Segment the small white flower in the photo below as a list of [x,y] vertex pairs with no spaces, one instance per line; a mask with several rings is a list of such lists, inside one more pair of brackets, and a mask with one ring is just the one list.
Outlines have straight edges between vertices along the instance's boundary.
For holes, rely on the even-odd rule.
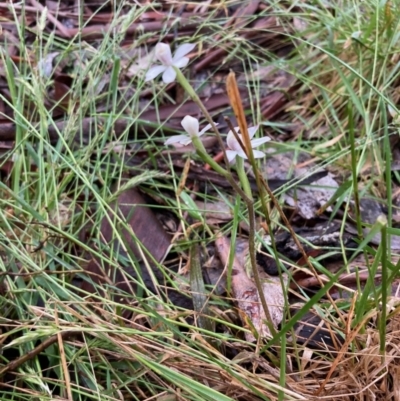
[[[247,160],[247,156],[239,143],[236,139],[232,131],[229,131],[227,138],[227,144],[228,148],[226,151],[227,157],[229,162],[233,161],[237,155]],[[256,139],[251,140],[251,147],[254,148],[259,146],[264,143],[268,142],[272,138],[266,137],[262,138]],[[248,128],[248,132],[250,139],[254,137],[255,134],[259,127],[258,125],[256,126]],[[265,156],[265,152],[254,150],[253,151],[254,158],[260,158]],[[243,138],[241,134],[238,135],[243,144]],[[238,134],[239,128],[236,126],[235,130]]]
[[185,116],[181,122],[181,124],[184,129],[189,135],[180,135],[174,136],[168,139],[165,143],[165,145],[169,145],[175,143],[179,143],[186,146],[192,142],[192,137],[196,136],[199,137],[203,135],[207,131],[211,128],[211,124],[209,124],[200,131],[199,130],[199,122],[197,119],[187,115]]
[[193,50],[196,45],[194,44],[184,44],[178,47],[176,51],[174,56],[172,58],[171,50],[169,45],[164,43],[158,43],[155,48],[155,57],[163,64],[151,67],[146,74],[145,81],[149,81],[155,79],[159,74],[163,73],[162,80],[163,78],[164,83],[170,83],[174,81],[176,77],[176,73],[173,67],[179,68],[180,69],[186,66],[189,62],[189,58],[185,57],[189,52]]

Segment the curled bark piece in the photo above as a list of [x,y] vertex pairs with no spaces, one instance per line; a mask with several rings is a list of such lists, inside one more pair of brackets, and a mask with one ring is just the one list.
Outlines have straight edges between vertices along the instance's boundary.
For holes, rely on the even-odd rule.
[[[255,331],[254,334],[250,333],[245,334],[247,341],[255,341],[258,336],[271,338],[270,330],[266,323],[266,317],[262,307],[259,294],[253,281],[248,277],[244,268],[244,264],[235,257],[233,264],[232,275],[232,289],[235,300],[239,309],[241,318],[246,327],[253,326]],[[263,282],[263,291],[272,320],[272,323],[276,329],[281,322],[283,317],[284,303],[284,294],[279,279],[271,278]],[[225,265],[228,263],[230,242],[226,237],[221,237],[216,240],[216,248],[222,263]]]

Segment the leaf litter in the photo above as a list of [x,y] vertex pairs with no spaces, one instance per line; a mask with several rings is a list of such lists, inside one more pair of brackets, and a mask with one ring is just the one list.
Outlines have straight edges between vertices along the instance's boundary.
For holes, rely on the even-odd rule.
[[[148,50],[158,42],[160,32],[164,32],[163,41],[171,42],[201,34],[210,35],[213,39],[190,55],[190,74],[194,82],[208,82],[198,90],[208,111],[226,128],[220,115],[232,115],[223,85],[228,69],[239,69],[243,108],[251,109],[256,103],[262,120],[277,122],[277,128],[263,127],[280,147],[304,133],[307,140],[317,131],[321,136],[330,129],[320,121],[311,129],[313,115],[309,111],[316,95],[310,91],[305,94],[300,105],[295,104],[300,81],[296,75],[276,66],[252,67],[252,71],[243,71],[241,62],[230,54],[235,45],[227,40],[217,46],[225,30],[230,30],[246,45],[256,49],[264,47],[281,59],[290,55],[294,45],[281,34],[286,30],[299,31],[312,42],[313,37],[307,34],[310,23],[296,16],[285,28],[278,17],[265,15],[263,2],[251,1],[238,5],[214,7],[213,3],[165,5],[156,11],[146,7],[124,11],[115,21],[110,7],[100,8],[90,1],[82,11],[74,5],[46,2],[46,8],[35,0],[25,7],[14,3],[0,5],[0,12],[3,17],[1,36],[4,52],[0,67],[0,139],[4,153],[1,169],[6,187],[12,187],[18,165],[17,150],[27,152],[28,170],[37,171],[41,162],[31,149],[38,149],[41,135],[46,134],[46,146],[76,152],[84,146],[94,160],[101,153],[107,158],[99,167],[104,170],[118,163],[125,167],[124,174],[134,176],[145,169],[154,168],[184,180],[183,187],[202,192],[206,200],[194,194],[194,204],[203,221],[199,223],[195,213],[188,213],[183,221],[165,211],[174,204],[170,188],[161,194],[152,188],[160,182],[122,190],[115,185],[111,191],[120,193],[107,207],[96,227],[83,229],[89,249],[74,250],[90,259],[81,266],[76,291],[84,296],[99,294],[106,300],[100,314],[106,319],[107,303],[118,302],[136,306],[141,293],[147,293],[151,303],[155,295],[189,311],[193,305],[185,292],[175,288],[179,267],[190,262],[179,248],[187,231],[206,225],[223,232],[229,230],[233,216],[234,196],[228,183],[193,157],[187,164],[178,150],[164,150],[149,158],[164,137],[180,131],[180,122],[184,116],[201,117],[199,106],[182,96],[178,85],[170,81],[155,107],[150,86],[136,87],[138,76],[142,79],[154,56]],[[339,271],[336,283],[328,292],[336,294],[337,304],[350,302],[362,285],[378,285],[382,275],[378,273],[371,280],[370,267],[357,264],[353,254],[363,252],[355,215],[359,214],[363,223],[362,233],[365,238],[380,215],[390,216],[387,206],[377,197],[364,190],[358,200],[348,196],[329,203],[343,184],[343,176],[319,159],[300,152],[283,153],[268,146],[270,152],[261,167],[271,187],[279,197],[292,226],[308,257],[318,261],[318,276],[327,282]],[[288,356],[290,387],[286,393],[287,399],[308,399],[319,390],[332,399],[399,398],[395,384],[397,347],[396,281],[392,282],[394,300],[387,330],[387,359],[383,365],[379,353],[379,339],[373,324],[378,315],[371,314],[367,330],[362,333],[361,326],[351,329],[351,312],[345,317],[326,299],[297,321],[287,339],[297,351]],[[230,249],[229,237],[220,237],[209,244],[202,257],[215,260],[213,279],[207,280],[207,267],[203,265],[203,275],[210,292],[199,297],[201,303],[215,302],[210,309],[223,320],[233,305],[232,320],[239,319],[244,331],[231,331],[232,338],[260,344],[271,339],[255,285],[246,270],[246,245],[235,251],[232,267],[231,294],[226,280]],[[303,257],[287,228],[277,221],[273,232],[265,232],[256,258],[265,280],[262,287],[277,331],[291,319],[284,307],[301,310],[307,298],[319,290],[320,282],[305,266]],[[28,95],[19,111],[23,119],[16,112],[12,85],[20,86],[26,66],[32,67],[37,79],[43,79],[43,106],[50,117],[43,131],[41,111]],[[259,381],[264,375],[275,386],[280,381],[270,357],[258,354],[242,373],[251,385],[274,398],[277,392]],[[58,227],[75,222],[79,208],[92,222],[99,210],[92,194],[89,211],[68,201],[69,209],[57,207],[49,211],[51,225]],[[231,376],[217,378],[212,374],[210,380],[221,393],[241,399],[262,399]],[[105,36],[117,42],[115,57],[103,61],[101,78],[82,74],[94,63]],[[44,33],[72,43],[68,50],[59,45],[43,56],[34,52],[35,41]],[[113,113],[109,97],[101,95],[110,91],[116,60],[120,63],[116,94],[121,111],[110,125],[109,113]],[[199,361],[192,357],[193,369],[172,358],[165,365],[196,378],[202,377],[196,369]],[[325,351],[334,360],[339,352],[357,360],[357,364],[337,359],[338,372],[329,372]],[[31,28],[26,33],[26,49],[21,45],[13,12]],[[215,33],[205,22],[211,12],[225,22],[220,31]],[[79,78],[93,100],[89,108],[76,90]],[[301,117],[311,122],[303,124],[286,119],[285,112],[297,110]],[[378,247],[382,240],[381,233],[375,233],[364,246]],[[259,98],[254,98],[245,86],[259,84]],[[399,237],[393,234],[390,244],[392,251],[400,249]],[[216,141],[204,142],[208,151],[215,154],[218,150]],[[44,233],[29,231],[24,236],[41,241]],[[79,111],[83,114],[79,124],[67,118]],[[271,235],[275,238],[278,260],[271,253]],[[347,349],[350,339],[355,339],[356,355]],[[248,225],[240,223],[240,236],[246,238]],[[139,275],[128,266],[133,260],[140,266]],[[68,173],[67,165],[60,164],[60,179]],[[145,331],[152,323],[144,318],[141,330]],[[251,190],[257,191],[255,177],[250,177]],[[33,224],[20,218],[15,227]],[[135,385],[142,400],[147,397],[139,385]],[[85,40],[78,47],[75,41],[78,34]],[[5,238],[13,239],[13,230],[7,229]],[[343,272],[346,257],[354,259]],[[205,378],[214,369],[203,366]],[[257,221],[261,233],[264,221],[260,216]],[[370,385],[380,374],[379,387]],[[172,226],[161,223],[167,218],[175,222]],[[96,181],[96,187],[106,186],[101,178]],[[240,350],[240,346],[226,342],[226,346]],[[145,42],[136,42],[141,34],[146,35]],[[138,323],[140,319],[135,312],[130,318]],[[301,370],[295,365],[296,354],[300,361]],[[18,130],[22,128],[25,136],[22,142]],[[61,214],[68,215],[67,223],[62,222]],[[195,308],[196,313],[202,314],[201,304]],[[231,203],[221,200],[221,191]],[[38,12],[47,17],[37,21]],[[255,355],[249,343],[246,351]],[[136,98],[139,110],[130,100]],[[315,154],[325,149],[314,147]],[[149,341],[144,347],[156,347]],[[81,27],[78,16],[86,23]],[[177,230],[181,223],[186,231]],[[170,250],[173,237],[175,250]]]

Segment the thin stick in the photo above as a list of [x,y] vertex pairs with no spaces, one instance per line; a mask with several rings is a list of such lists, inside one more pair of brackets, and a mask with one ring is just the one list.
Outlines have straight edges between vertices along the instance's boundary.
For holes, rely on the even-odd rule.
[[[58,344],[59,348],[61,361],[62,363],[62,367],[68,398],[69,401],[73,401],[73,397],[71,387],[71,382],[68,368],[66,359],[64,346],[62,337],[61,332],[58,332],[57,335]],[[59,326],[59,321],[58,317],[57,306],[55,306],[54,311],[54,316],[56,325]]]
[[[12,361],[5,366],[0,370],[0,377],[9,371],[13,371],[17,369],[21,366],[26,362],[30,360],[58,341],[58,336],[57,334],[50,337],[32,350],[28,352],[22,356]],[[75,331],[65,331],[59,334],[64,339],[78,333]]]
[[[246,203],[249,215],[249,248],[250,260],[255,283],[260,297],[261,302],[267,321],[267,325],[269,328],[272,335],[274,336],[276,332],[263,291],[256,260],[255,233],[256,229],[255,224],[255,219],[254,202],[252,198],[250,202]],[[227,91],[230,102],[238,123],[242,135],[245,152],[248,155],[253,167],[255,164],[254,158],[251,146],[250,138],[248,134],[246,121],[242,104],[241,105],[240,94],[237,85],[234,73],[232,72],[228,75],[227,82]],[[233,135],[237,134],[233,128]]]

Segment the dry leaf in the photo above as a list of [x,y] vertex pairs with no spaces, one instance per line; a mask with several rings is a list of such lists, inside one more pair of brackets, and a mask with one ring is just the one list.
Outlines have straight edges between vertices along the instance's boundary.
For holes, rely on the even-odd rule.
[[[236,254],[234,260],[232,274],[232,289],[235,300],[239,309],[241,318],[245,327],[253,326],[258,336],[265,337],[271,337],[270,331],[266,323],[266,317],[263,309],[258,291],[253,280],[248,277],[244,267],[244,258]],[[273,277],[263,281],[263,292],[272,319],[272,323],[276,329],[283,319],[284,303],[284,295],[279,278]],[[230,243],[229,239],[225,237],[221,237],[216,240],[216,248],[222,263],[226,265],[228,262]],[[245,334],[247,341],[256,341],[256,336],[249,332]]]

